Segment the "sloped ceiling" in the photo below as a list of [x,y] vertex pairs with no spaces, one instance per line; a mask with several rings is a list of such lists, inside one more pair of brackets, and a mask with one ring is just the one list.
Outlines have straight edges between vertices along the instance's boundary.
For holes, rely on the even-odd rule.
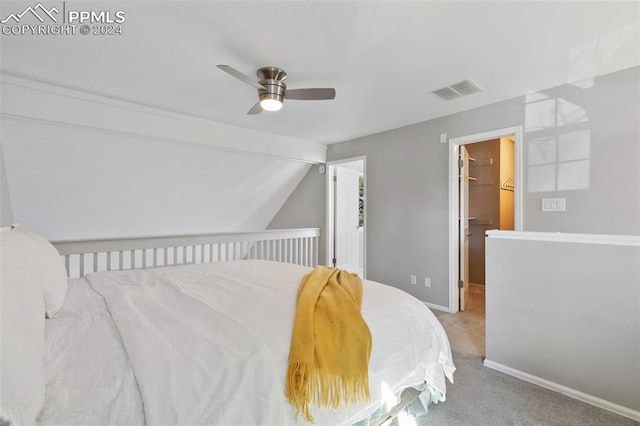
[[260,230],[265,228],[311,166],[305,163],[270,157],[213,149],[203,146],[178,144],[61,125],[2,117],[1,128],[2,151],[6,168],[6,182],[3,175],[3,202],[10,202],[8,216],[25,228],[39,233],[49,239],[72,239]]
[[[440,2],[428,1],[364,2],[322,1],[286,2],[186,2],[170,1],[98,2],[66,1],[66,9],[124,11],[126,16],[121,35],[103,36],[96,35],[48,36],[2,35],[1,70],[12,75],[288,137],[323,143],[334,143],[485,105],[538,90],[635,66],[640,64],[639,22],[640,2],[522,2]],[[255,90],[216,69],[216,64],[229,64],[251,76],[261,66],[278,66],[287,70],[289,87],[335,87],[338,95],[334,101],[313,102],[287,101],[282,111],[247,117],[246,112],[257,101]],[[484,92],[445,103],[429,94],[432,90],[469,78],[482,86]],[[31,3],[2,1],[1,17],[18,12]]]

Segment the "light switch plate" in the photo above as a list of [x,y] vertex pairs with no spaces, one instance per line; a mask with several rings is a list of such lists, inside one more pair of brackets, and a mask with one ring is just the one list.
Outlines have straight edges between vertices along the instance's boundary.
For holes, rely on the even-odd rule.
[[542,212],[561,211],[566,211],[565,198],[542,198]]

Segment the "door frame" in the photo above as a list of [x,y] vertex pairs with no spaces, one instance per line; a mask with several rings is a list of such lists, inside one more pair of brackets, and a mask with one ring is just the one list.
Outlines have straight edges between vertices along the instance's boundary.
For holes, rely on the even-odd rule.
[[459,194],[458,163],[460,146],[509,136],[514,136],[514,178],[515,182],[514,193],[514,221],[515,231],[522,231],[523,226],[523,126],[515,126],[449,139],[449,312],[459,312],[459,292],[458,283],[460,279],[459,274],[459,262],[458,258],[459,252]]
[[326,253],[325,262],[328,266],[332,266],[334,231],[333,214],[334,210],[333,185],[331,180],[333,167],[344,163],[348,163],[356,161],[363,161],[363,177],[364,181],[363,188],[363,196],[364,200],[363,213],[364,218],[363,223],[363,270],[363,278],[366,278],[367,272],[367,257],[366,253],[367,239],[367,166],[366,155],[331,161],[326,163],[326,238],[326,245],[325,249]]
[[[469,193],[470,185],[469,181],[470,175],[469,167],[470,163],[470,156],[464,144],[457,146],[460,154],[458,163],[459,187],[459,195],[458,199],[459,203],[458,240],[459,254],[458,258],[459,264],[459,280],[463,282],[462,286],[458,285],[459,297],[459,301],[458,306],[459,310],[464,311],[470,296],[469,290],[469,247],[470,243],[469,202]],[[459,165],[462,161],[462,166]]]

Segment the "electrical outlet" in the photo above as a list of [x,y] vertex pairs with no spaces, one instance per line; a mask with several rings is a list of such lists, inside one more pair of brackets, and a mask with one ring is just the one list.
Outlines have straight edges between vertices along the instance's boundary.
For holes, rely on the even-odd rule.
[[412,285],[416,285],[417,281],[416,282],[416,277],[415,275],[411,275],[410,278],[410,282]]
[[429,277],[425,277],[425,287],[431,287],[431,279]]

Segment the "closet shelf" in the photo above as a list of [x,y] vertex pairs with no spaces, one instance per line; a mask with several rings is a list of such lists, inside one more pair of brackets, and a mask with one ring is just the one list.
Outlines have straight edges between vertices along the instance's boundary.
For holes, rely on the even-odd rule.
[[487,159],[474,160],[475,162],[474,164],[470,164],[470,167],[477,168],[475,167],[480,167],[493,166],[494,164],[493,158],[491,158]]

